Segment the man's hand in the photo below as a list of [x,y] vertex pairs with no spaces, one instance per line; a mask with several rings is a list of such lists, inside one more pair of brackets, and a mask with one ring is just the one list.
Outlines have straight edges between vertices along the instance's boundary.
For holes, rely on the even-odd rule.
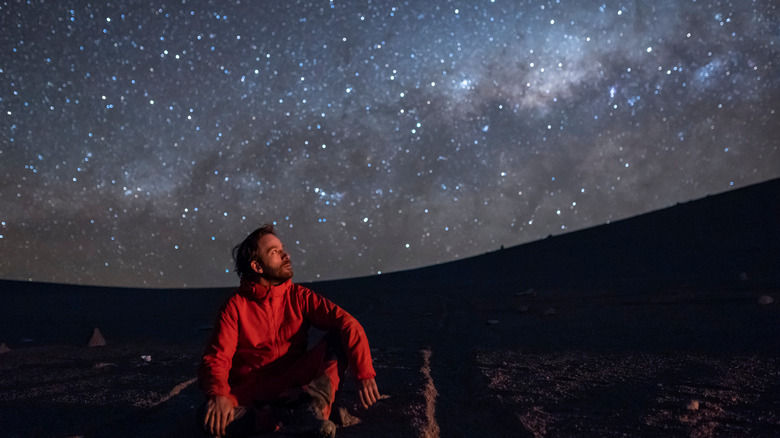
[[224,436],[227,425],[234,420],[234,407],[232,401],[227,396],[217,395],[211,397],[208,401],[206,407],[206,411],[204,423],[204,428],[208,433],[219,436]]
[[360,381],[360,385],[359,394],[361,402],[364,408],[370,407],[380,399],[380,394],[376,383],[374,378],[371,378]]

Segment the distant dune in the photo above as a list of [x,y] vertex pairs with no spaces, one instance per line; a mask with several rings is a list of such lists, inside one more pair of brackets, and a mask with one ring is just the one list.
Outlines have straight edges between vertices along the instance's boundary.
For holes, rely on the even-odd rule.
[[556,236],[471,258],[431,267],[357,280],[355,284],[374,282],[390,287],[400,281],[421,286],[476,285],[512,285],[518,282],[548,287],[577,286],[631,286],[693,283],[714,285],[739,282],[744,275],[754,282],[777,284],[780,279],[780,178],[767,182],[684,203],[639,216],[583,230]]

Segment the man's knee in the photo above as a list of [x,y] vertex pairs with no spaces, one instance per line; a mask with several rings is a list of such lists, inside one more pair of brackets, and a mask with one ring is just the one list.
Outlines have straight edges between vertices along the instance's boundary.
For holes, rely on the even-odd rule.
[[320,375],[307,385],[305,392],[309,399],[310,404],[319,410],[326,410],[330,405],[334,398],[334,393],[337,388],[334,388],[330,377],[326,375]]

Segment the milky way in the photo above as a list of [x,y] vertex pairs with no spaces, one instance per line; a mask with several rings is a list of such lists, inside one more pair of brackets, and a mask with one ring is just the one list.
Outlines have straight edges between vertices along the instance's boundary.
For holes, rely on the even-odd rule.
[[371,275],[440,263],[612,221],[780,176],[780,67],[780,29],[775,1],[457,1],[232,1],[89,2],[32,0],[1,3],[0,109],[2,118],[0,153],[0,278],[140,287],[210,287],[236,284],[229,250],[247,234],[264,222],[274,223],[293,260],[298,281]]

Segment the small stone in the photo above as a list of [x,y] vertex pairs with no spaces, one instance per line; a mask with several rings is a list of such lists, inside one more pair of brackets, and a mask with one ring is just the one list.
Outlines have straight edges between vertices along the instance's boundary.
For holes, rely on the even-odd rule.
[[546,316],[556,315],[558,313],[556,309],[554,308],[549,308],[545,310],[543,314]]
[[525,313],[529,311],[529,306],[527,305],[523,305],[518,308],[518,312],[523,313]]
[[118,364],[113,363],[99,362],[94,365],[93,368],[98,369],[115,366]]
[[691,400],[687,403],[686,408],[689,410],[694,410],[694,411],[699,409],[699,401],[694,399],[695,400]]
[[773,304],[774,300],[772,297],[765,295],[762,296],[758,298],[758,304],[763,305]]
[[523,292],[517,292],[513,295],[518,296],[527,296],[529,295],[536,296],[536,293],[534,289],[532,288],[530,288]]
[[98,328],[94,328],[92,335],[87,344],[88,347],[100,347],[106,345],[106,341]]
[[487,319],[487,324],[490,325],[495,325],[499,324],[499,320],[493,319],[489,319],[488,321]]
[[11,350],[5,343],[1,343],[3,344],[0,344],[0,354],[4,354],[10,352]]

